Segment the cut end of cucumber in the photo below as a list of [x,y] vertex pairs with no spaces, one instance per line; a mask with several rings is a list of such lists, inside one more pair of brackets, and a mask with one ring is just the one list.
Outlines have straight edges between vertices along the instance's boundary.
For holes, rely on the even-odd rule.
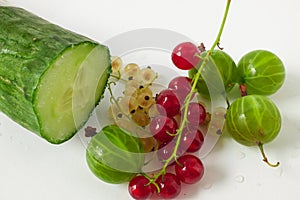
[[34,104],[41,128],[40,133],[42,137],[52,143],[58,144],[70,139],[87,120],[90,114],[100,99],[105,89],[109,75],[110,63],[110,57],[108,49],[104,46],[86,42],[75,46],[68,47],[51,65],[42,77],[36,91]]

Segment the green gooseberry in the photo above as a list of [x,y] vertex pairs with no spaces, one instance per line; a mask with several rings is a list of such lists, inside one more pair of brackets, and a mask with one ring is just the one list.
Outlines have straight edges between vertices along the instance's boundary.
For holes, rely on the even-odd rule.
[[271,101],[268,97],[260,95],[248,95],[243,97],[236,99],[230,106],[226,114],[226,130],[230,133],[234,140],[243,145],[250,146],[258,145],[263,156],[264,161],[271,166],[277,166],[280,164],[278,163],[274,165],[269,163],[264,153],[263,145],[270,142],[275,139],[279,132],[281,128],[281,116],[279,111],[275,104]]
[[[213,50],[210,55],[210,60],[214,63],[217,68],[219,75],[217,74],[215,75],[223,79],[222,80],[225,87],[217,89],[219,88],[214,89],[214,90],[219,92],[220,93],[224,92],[224,88],[226,93],[228,93],[233,87],[236,84],[237,80],[237,67],[234,61],[228,54],[223,51],[219,50]],[[205,81],[202,75],[201,75],[198,80],[196,88],[199,93],[200,94],[205,97],[209,97],[210,96],[210,92],[208,88],[208,84]],[[193,78],[198,71],[199,66],[202,64],[202,60],[195,68],[191,69],[188,73],[190,78],[193,79]],[[200,53],[200,61],[201,59],[201,58],[205,58],[207,54],[207,51]],[[205,70],[209,70],[210,65],[209,64],[204,66],[204,72]],[[211,78],[215,79],[218,77],[213,77]],[[209,85],[213,87],[213,83]],[[211,74],[215,73],[216,72],[211,72]],[[210,81],[214,82],[214,79]]]
[[100,179],[105,182],[110,183],[117,184],[130,181],[136,174],[140,172],[144,164],[145,157],[143,153],[143,146],[139,138],[133,136],[128,132],[122,129],[116,125],[108,125],[103,128],[100,132],[93,136],[88,145],[86,152],[86,160],[89,167],[92,172]]
[[255,50],[248,53],[242,57],[238,63],[237,69],[239,77],[238,83],[246,86],[246,90],[247,94],[271,95],[278,91],[282,86],[285,79],[285,70],[284,65],[280,58],[273,53],[269,51],[265,50]]

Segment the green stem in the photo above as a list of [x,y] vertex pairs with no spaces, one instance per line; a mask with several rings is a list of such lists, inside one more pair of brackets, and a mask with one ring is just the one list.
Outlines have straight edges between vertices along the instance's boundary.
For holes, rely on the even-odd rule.
[[225,24],[228,14],[231,1],[232,0],[227,0],[227,2],[225,10],[223,17],[223,19],[218,33],[217,37],[210,50],[210,52],[214,50],[216,46],[218,46],[219,45],[221,36],[223,32],[223,30],[225,26]]
[[273,167],[277,167],[281,164],[278,162],[275,164],[270,163],[267,158],[264,151],[263,146],[263,144],[262,143],[258,143],[258,146],[261,152],[263,157],[263,161],[267,163],[269,166]]
[[222,35],[225,24],[228,14],[231,1],[232,0],[227,0],[227,2],[221,25],[219,29],[219,31],[215,41],[214,42],[209,51],[203,59],[199,68],[199,69],[194,77],[192,81],[192,87],[191,91],[187,96],[184,102],[183,109],[184,109],[183,118],[181,122],[181,124],[178,130],[177,131],[177,138],[178,136],[172,155],[166,160],[165,161],[164,165],[158,174],[156,174],[154,178],[156,179],[161,175],[165,174],[166,169],[170,163],[170,162],[174,160],[177,161],[177,151],[179,147],[184,127],[187,125],[188,121],[187,117],[188,111],[188,106],[192,98],[193,94],[196,89],[197,83],[200,77],[202,71],[208,60],[211,55],[211,53],[216,47],[220,42],[221,35]]

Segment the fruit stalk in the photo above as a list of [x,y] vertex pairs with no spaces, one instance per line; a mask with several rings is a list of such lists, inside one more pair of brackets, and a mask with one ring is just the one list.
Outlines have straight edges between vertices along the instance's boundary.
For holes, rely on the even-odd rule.
[[278,167],[280,164],[280,162],[278,162],[275,164],[270,163],[267,158],[264,152],[263,145],[262,143],[259,143],[258,146],[263,157],[263,161],[269,165],[269,166],[274,167]]
[[[174,158],[177,163],[177,151],[179,147],[184,127],[188,124],[187,113],[188,115],[188,106],[193,96],[194,92],[196,89],[197,83],[200,77],[202,70],[208,61],[211,54],[209,53],[203,58],[203,59],[198,71],[194,77],[192,81],[192,88],[190,92],[187,96],[184,102],[183,109],[184,107],[184,112],[181,125],[180,126],[177,131],[177,138],[178,136],[172,155],[166,160],[164,165],[160,172],[159,173],[155,175],[155,178],[159,177],[160,175],[165,174],[166,168],[168,167],[169,163],[173,161]],[[226,6],[221,25],[219,29],[218,34],[215,41],[214,42],[209,51],[210,52],[211,52],[219,45],[220,41],[228,14],[230,6],[231,0],[227,0],[227,2]]]

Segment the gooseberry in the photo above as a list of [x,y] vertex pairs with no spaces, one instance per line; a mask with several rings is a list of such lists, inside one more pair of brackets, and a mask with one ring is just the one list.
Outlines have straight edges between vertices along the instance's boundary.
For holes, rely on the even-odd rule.
[[244,84],[246,87],[246,94],[252,94],[269,95],[273,94],[281,88],[285,79],[285,69],[283,64],[279,57],[273,53],[265,50],[255,50],[248,53],[242,57],[238,63],[237,69],[239,76],[239,84]]

